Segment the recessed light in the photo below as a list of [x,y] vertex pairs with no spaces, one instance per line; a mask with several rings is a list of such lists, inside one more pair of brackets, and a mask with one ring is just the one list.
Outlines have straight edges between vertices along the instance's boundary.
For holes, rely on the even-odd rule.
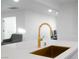
[[58,13],[60,12],[56,12],[56,15],[60,14]]
[[47,11],[51,13],[52,11],[52,9],[50,9]]
[[15,2],[19,2],[19,0],[12,0]]

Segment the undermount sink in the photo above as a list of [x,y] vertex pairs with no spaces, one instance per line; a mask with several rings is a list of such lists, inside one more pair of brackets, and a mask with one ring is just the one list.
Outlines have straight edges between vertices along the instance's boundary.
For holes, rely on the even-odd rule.
[[40,49],[36,51],[31,52],[31,54],[33,54],[46,57],[53,58],[57,57],[59,55],[64,52],[68,49],[69,49],[69,47],[65,47],[57,46],[48,46],[48,47]]

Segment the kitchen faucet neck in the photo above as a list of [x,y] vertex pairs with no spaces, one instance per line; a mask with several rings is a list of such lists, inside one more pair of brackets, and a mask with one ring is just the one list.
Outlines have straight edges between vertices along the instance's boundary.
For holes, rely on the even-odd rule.
[[41,46],[41,42],[40,41],[41,39],[40,34],[40,30],[43,25],[47,25],[50,29],[50,36],[52,32],[52,30],[51,26],[47,23],[44,23],[40,25],[38,31],[38,48],[42,47]]

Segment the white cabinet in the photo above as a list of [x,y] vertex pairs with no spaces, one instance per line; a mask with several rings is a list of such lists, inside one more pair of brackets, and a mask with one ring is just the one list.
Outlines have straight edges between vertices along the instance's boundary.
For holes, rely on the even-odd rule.
[[14,59],[16,55],[15,55],[17,50],[16,49],[16,44],[13,45],[9,44],[11,45],[6,45],[1,47],[1,59]]
[[8,59],[7,51],[7,47],[3,47],[5,46],[1,47],[1,59]]

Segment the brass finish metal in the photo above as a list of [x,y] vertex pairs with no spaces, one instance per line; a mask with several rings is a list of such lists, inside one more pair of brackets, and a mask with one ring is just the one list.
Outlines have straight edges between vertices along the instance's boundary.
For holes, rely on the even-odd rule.
[[42,47],[41,46],[41,42],[39,41],[41,41],[40,34],[40,29],[43,25],[47,25],[50,29],[50,36],[51,34],[52,28],[51,27],[48,23],[44,23],[39,26],[38,35],[38,48]]

